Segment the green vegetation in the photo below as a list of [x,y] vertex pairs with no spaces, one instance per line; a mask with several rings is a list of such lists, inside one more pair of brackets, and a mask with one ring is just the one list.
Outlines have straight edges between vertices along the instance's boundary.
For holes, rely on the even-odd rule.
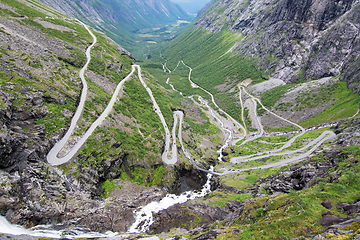
[[[323,84],[325,85],[312,87],[311,84],[306,88],[298,92],[294,102],[281,102],[276,105],[276,110],[285,111],[303,111],[310,108],[314,108],[325,104],[329,106],[321,112],[300,123],[304,127],[308,127],[349,117],[356,113],[359,108],[360,96],[354,93],[347,88],[346,82],[338,81]],[[289,84],[283,85],[274,88],[261,94],[261,100],[264,105],[270,108],[276,104],[284,94],[294,87],[299,86],[298,84]],[[283,131],[286,129],[266,129],[269,131],[277,131],[281,130]]]
[[[93,39],[83,26],[61,15],[51,18],[45,14],[38,11],[31,11],[31,8],[17,1],[4,1],[16,10],[17,14],[11,13],[15,16],[22,14],[16,21],[38,32],[43,32],[46,36],[61,39],[65,44],[66,51],[71,53],[59,56],[47,51],[39,56],[33,56],[32,53],[11,50],[5,46],[1,50],[1,55],[7,57],[0,59],[10,66],[16,66],[19,62],[39,70],[30,73],[25,69],[22,75],[9,68],[4,71],[0,71],[0,83],[4,91],[10,94],[13,99],[11,103],[16,111],[33,116],[29,121],[34,126],[43,124],[45,128],[45,135],[33,139],[52,138],[57,131],[65,131],[76,108],[76,103],[81,91],[81,85],[78,73],[85,63],[85,50]],[[95,169],[105,181],[102,186],[106,198],[115,189],[120,187],[115,179],[128,177],[129,180],[146,186],[161,185],[171,186],[174,181],[171,168],[159,165],[164,132],[158,116],[154,111],[152,103],[148,94],[135,76],[125,83],[122,96],[103,126],[97,128],[92,136],[83,147],[75,161],[65,166],[60,167],[65,172],[79,177],[83,170],[88,168]],[[118,46],[101,33],[93,31],[97,38],[97,43],[91,51],[92,58],[87,71],[95,73],[86,78],[88,86],[88,96],[83,114],[73,136],[80,136],[99,116],[111,97],[111,92],[104,88],[93,76],[105,78],[116,85],[131,71],[131,65],[134,60],[119,50]],[[143,71],[144,79],[152,91],[168,123],[172,124],[173,120],[171,108],[180,108],[181,97],[175,97],[167,95],[162,88],[158,87],[151,75]],[[70,31],[61,31],[44,27],[40,21],[47,21],[57,25],[67,27]],[[43,75],[42,61],[53,62],[49,77]],[[111,171],[117,174],[101,175],[108,172],[107,168],[109,163],[119,163],[111,167]],[[39,133],[31,127],[22,128],[30,134]],[[5,109],[8,104],[0,100],[0,108]],[[27,103],[37,100],[39,106]],[[26,141],[29,146],[37,144],[36,142]],[[24,92],[30,92],[34,99],[28,97]],[[11,14],[3,12],[1,14],[8,16]],[[39,2],[39,8],[44,8]]]
[[125,181],[135,182],[136,183],[140,185],[151,187],[152,186],[165,186],[171,184],[171,183],[166,181],[170,178],[169,177],[173,178],[170,173],[169,168],[162,165],[156,165],[152,166],[150,171],[149,171],[142,167],[138,166],[130,167],[128,172],[125,169],[125,167],[122,167],[123,172],[120,178]]
[[[333,99],[337,87],[337,83],[329,83],[329,85],[325,87],[321,88],[321,95],[320,93],[316,91],[308,90],[305,92],[300,92],[296,98],[296,102],[299,103],[295,106],[295,110],[301,110],[301,109],[306,107],[308,108],[312,108],[324,103],[326,103]],[[311,85],[308,87],[311,88]]]
[[278,136],[273,136],[265,137],[261,137],[256,140],[261,141],[263,141],[271,143],[276,143],[281,144],[279,143],[284,143],[290,140],[294,135],[282,135]]
[[310,119],[300,123],[305,127],[310,126],[317,125],[321,123],[332,121],[339,119],[343,119],[347,117],[351,117],[359,108],[360,96],[354,93],[347,88],[346,82],[338,81],[331,97],[335,101],[330,105],[322,112]]
[[184,60],[184,62],[193,68],[192,78],[194,82],[215,94],[214,87],[222,83],[228,78],[238,81],[241,81],[247,78],[251,78],[256,81],[261,81],[261,76],[262,72],[256,70],[251,59],[243,59],[237,55],[232,56],[231,53],[224,55],[233,45],[239,38],[239,37],[226,30],[223,30],[218,33],[210,33],[205,30],[200,29],[196,30],[189,29],[183,34],[171,42],[162,53],[168,61],[168,65],[170,69],[174,68],[179,60]]
[[205,199],[204,200],[209,202],[210,205],[216,205],[220,207],[224,207],[228,201],[234,200],[235,201],[242,201],[250,199],[254,198],[253,197],[247,194],[228,194],[221,192],[213,192],[203,198]]
[[191,129],[196,133],[203,135],[211,136],[212,135],[217,134],[219,133],[219,129],[215,125],[211,124],[208,117],[202,112],[201,112],[202,113],[201,115],[202,119],[206,121],[205,123],[201,124],[198,123],[198,124],[192,119],[188,117],[186,117],[186,121],[190,126]]
[[[256,215],[256,210],[250,215],[257,216],[251,220],[252,225],[243,227],[251,233],[253,239],[271,239],[275,237],[294,237],[304,235],[307,233],[300,230],[306,228],[314,232],[321,231],[323,228],[315,221],[321,218],[321,213],[327,210],[320,203],[325,199],[330,200],[333,206],[340,202],[351,202],[358,199],[360,173],[359,172],[359,167],[354,163],[360,160],[360,150],[359,146],[351,146],[342,150],[348,156],[338,163],[338,169],[344,171],[340,178],[335,181],[330,183],[326,182],[319,182],[319,184],[311,188],[307,188],[298,192],[293,191],[287,194],[269,199],[269,209],[267,213],[267,217]],[[259,198],[254,204],[259,206],[263,202],[268,200]],[[335,209],[330,210],[333,215],[342,215]],[[289,201],[288,205],[281,207],[285,200]],[[265,225],[265,221],[272,223]]]
[[[254,59],[245,59],[238,55],[233,55],[230,53],[225,54],[240,37],[226,30],[216,33],[209,33],[205,30],[199,29],[196,30],[190,29],[169,43],[161,53],[167,60],[167,65],[171,71],[178,65],[178,60],[184,60],[185,64],[193,68],[191,79],[195,83],[211,92],[215,97],[217,103],[235,119],[240,120],[240,104],[234,104],[238,99],[235,97],[236,91],[226,93],[217,91],[214,87],[229,80],[232,83],[237,83],[248,78],[252,78],[255,83],[263,81],[263,72],[259,71],[255,68]],[[189,69],[182,64],[174,71],[170,74],[164,74],[161,65],[148,61],[143,64],[150,73],[154,75],[165,88],[170,88],[164,85],[168,76],[171,82],[179,92],[180,90],[185,95],[200,95],[208,99],[207,94],[198,89],[193,89],[188,81]],[[165,60],[160,58],[160,53],[153,52],[153,57],[154,61],[165,63]]]
[[288,90],[297,85],[295,84],[287,84],[285,85],[281,85],[271,89],[270,91],[267,91],[261,94],[261,101],[263,104],[265,106],[269,108],[273,106]]
[[131,65],[133,61],[129,56],[121,54],[118,49],[114,42],[105,37],[105,35],[94,32],[94,33],[97,38],[97,43],[93,49],[91,53],[98,57],[93,57],[89,65],[89,70],[90,70],[102,76],[107,78],[111,81],[117,84],[125,77],[130,73],[131,69]]
[[[101,26],[97,26],[84,15],[84,12],[89,11],[78,1],[73,2],[78,6],[72,8],[80,20],[101,31],[123,47],[128,50],[138,59],[152,58],[152,56],[149,52],[150,49],[155,48],[159,48],[170,40],[181,33],[187,28],[189,23],[187,20],[191,20],[191,17],[168,4],[169,8],[168,17],[164,14],[141,14],[145,11],[151,11],[145,3],[145,5],[135,2],[131,4],[122,4],[122,2],[116,1],[89,1],[88,3],[97,10],[99,15],[102,20]],[[116,19],[109,16],[116,15],[116,11],[133,13],[131,18],[126,17],[126,15],[118,14]]]
[[122,188],[121,187],[121,185],[119,185],[118,180],[115,180],[111,181],[107,180],[102,184],[102,188],[104,192],[104,197],[107,198],[110,196],[111,192],[112,192],[116,189]]
[[[3,3],[7,5],[16,9],[16,11],[19,15],[31,17],[46,17],[47,15],[42,12],[28,6],[16,0],[1,0]],[[8,12],[10,12],[9,10]]]
[[[78,40],[82,38],[81,36],[85,36],[88,37],[86,39],[86,40],[90,40],[88,32],[86,35],[84,34],[79,37],[72,31],[62,31],[55,29],[42,27],[44,26],[30,18],[24,18],[26,19],[22,19],[21,22],[35,27],[39,29],[43,32],[47,34],[47,36],[54,37],[55,37],[65,42],[74,43],[78,42]],[[45,21],[48,19],[44,18]],[[79,28],[81,27],[79,26],[78,26]]]

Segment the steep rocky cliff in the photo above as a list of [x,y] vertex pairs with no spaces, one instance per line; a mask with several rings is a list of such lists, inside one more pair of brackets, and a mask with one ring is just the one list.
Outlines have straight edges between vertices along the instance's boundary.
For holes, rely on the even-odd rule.
[[306,0],[300,1],[284,0],[242,1],[221,0],[214,4],[206,14],[202,15],[195,24],[195,28],[203,28],[210,32],[218,32],[225,28],[242,36],[231,49],[232,53],[239,54],[245,58],[254,58],[258,67],[264,70],[273,77],[279,78],[287,82],[308,81],[330,76],[339,76],[341,80],[347,81],[349,87],[359,94],[359,72],[360,66],[358,62],[360,41],[359,35],[360,19],[360,6],[359,1],[349,0],[344,1],[318,0]]

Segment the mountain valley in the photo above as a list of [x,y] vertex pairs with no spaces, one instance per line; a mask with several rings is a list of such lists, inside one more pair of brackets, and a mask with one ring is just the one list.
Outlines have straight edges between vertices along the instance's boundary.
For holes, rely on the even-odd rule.
[[125,0],[121,1],[117,0],[105,1],[95,0],[79,1],[57,0],[42,0],[42,2],[50,6],[60,12],[68,16],[76,18],[103,32],[120,45],[128,50],[137,58],[146,58],[150,49],[159,47],[181,33],[186,25],[194,19],[177,5],[168,0],[141,0],[133,1]]

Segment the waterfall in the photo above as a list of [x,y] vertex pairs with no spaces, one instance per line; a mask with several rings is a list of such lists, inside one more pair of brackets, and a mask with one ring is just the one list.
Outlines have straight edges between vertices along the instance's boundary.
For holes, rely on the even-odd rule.
[[[134,211],[135,219],[136,219],[132,226],[127,231],[131,233],[140,232],[145,232],[149,230],[149,228],[154,221],[153,218],[153,213],[157,213],[162,210],[166,209],[176,204],[181,204],[193,199],[205,196],[211,192],[211,183],[210,185],[212,174],[208,173],[207,176],[207,180],[203,187],[200,191],[186,191],[179,195],[171,194],[167,194],[164,198],[157,202],[156,201],[152,202],[145,206],[140,209]],[[211,166],[209,171],[213,171],[213,166]]]

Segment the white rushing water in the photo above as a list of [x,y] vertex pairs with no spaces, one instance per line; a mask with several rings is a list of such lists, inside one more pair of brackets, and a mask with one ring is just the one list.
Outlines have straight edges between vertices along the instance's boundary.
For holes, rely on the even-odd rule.
[[[142,232],[146,232],[154,221],[153,218],[153,213],[157,213],[162,210],[166,209],[176,204],[181,204],[193,199],[205,196],[211,192],[211,185],[210,183],[212,174],[208,173],[207,176],[207,181],[201,190],[202,191],[187,191],[179,195],[172,194],[168,194],[162,199],[158,202],[152,202],[149,204],[134,212],[136,221],[134,223],[127,231],[131,233]],[[211,165],[210,171],[213,171],[213,167]]]
[[27,235],[36,237],[59,238],[66,238],[70,239],[81,238],[91,238],[108,237],[112,237],[118,234],[113,232],[109,232],[102,234],[97,232],[93,232],[86,228],[75,227],[71,229],[59,230],[54,230],[51,225],[39,225],[33,228],[29,229],[16,225],[11,224],[5,217],[0,215],[0,233],[6,234],[17,235]]

